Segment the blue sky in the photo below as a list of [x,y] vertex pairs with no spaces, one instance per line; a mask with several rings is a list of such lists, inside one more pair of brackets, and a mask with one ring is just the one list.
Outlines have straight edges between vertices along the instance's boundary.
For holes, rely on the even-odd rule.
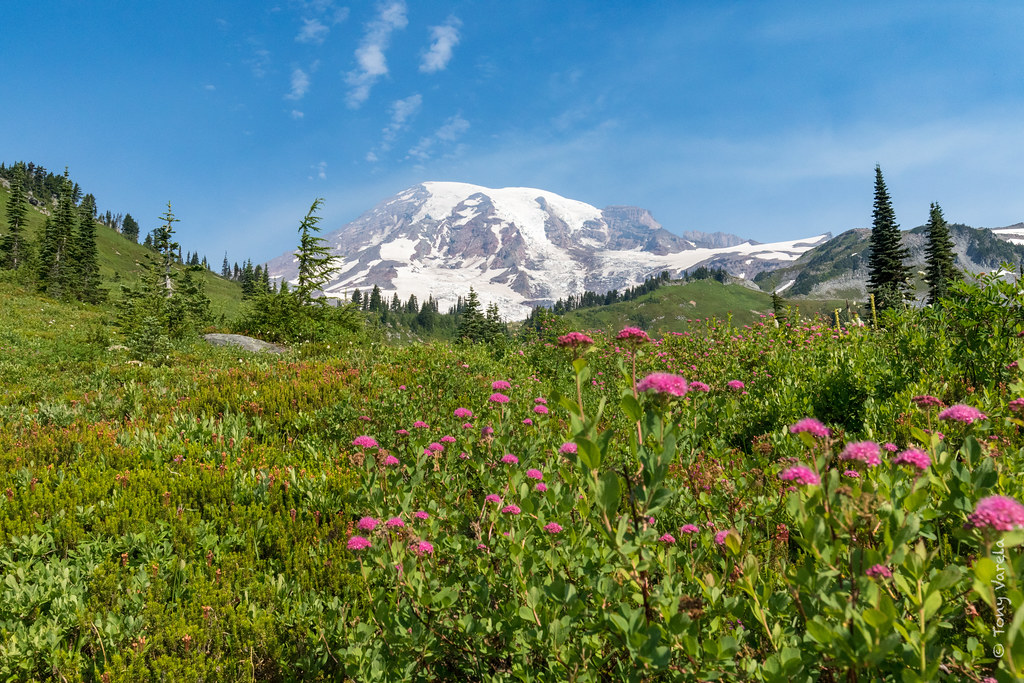
[[56,170],[68,165],[74,178],[97,197],[101,209],[132,213],[148,231],[170,200],[179,219],[178,240],[219,264],[225,250],[233,260],[265,261],[295,246],[297,225],[316,196],[325,197],[323,230],[332,231],[389,196],[424,180],[454,180],[494,187],[535,186],[596,205],[631,204],[648,208],[668,230],[721,230],[767,242],[870,226],[874,164],[881,164],[902,227],[925,223],[930,201],[940,202],[948,220],[993,228],[1024,221],[1024,4],[1016,2],[585,2],[577,0],[436,1],[90,2],[79,2],[7,3],[0,11],[3,39],[0,67],[5,102],[0,109],[0,159],[33,161]]

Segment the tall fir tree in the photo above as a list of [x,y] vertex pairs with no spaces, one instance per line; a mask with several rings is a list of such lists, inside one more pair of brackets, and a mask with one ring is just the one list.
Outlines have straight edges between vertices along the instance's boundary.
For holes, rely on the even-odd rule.
[[0,267],[8,269],[16,269],[28,263],[31,259],[30,246],[26,232],[26,216],[28,208],[27,195],[25,189],[25,165],[21,161],[12,166],[11,185],[11,193],[7,205],[7,229],[0,240]]
[[955,266],[955,257],[953,251],[954,244],[950,232],[949,227],[944,218],[941,207],[936,203],[932,203],[930,207],[930,215],[927,227],[927,240],[925,252],[925,260],[926,266],[925,279],[929,286],[928,303],[935,303],[940,299],[947,295],[949,286],[961,276]]
[[868,292],[874,295],[876,308],[881,309],[888,309],[900,306],[909,293],[910,287],[909,283],[910,269],[903,264],[910,251],[902,246],[902,238],[880,167],[876,164],[872,230],[870,241]]
[[79,218],[78,227],[75,237],[75,249],[76,288],[78,298],[89,303],[98,303],[102,298],[98,260],[98,252],[96,240],[96,229],[95,216],[96,212],[95,199],[90,193],[83,198],[79,211]]
[[57,205],[52,216],[47,222],[40,253],[38,285],[40,290],[55,298],[68,298],[74,294],[74,280],[76,273],[74,254],[74,235],[78,220],[77,212],[73,200],[73,186],[69,179],[66,169],[63,178],[63,188],[58,197]]
[[300,241],[296,254],[298,269],[297,279],[294,293],[301,307],[313,303],[313,294],[329,281],[336,257],[331,255],[324,239],[318,235],[319,231],[318,223],[322,219],[315,214],[324,200],[321,198],[316,198],[307,214],[302,221],[298,230]]
[[226,279],[231,279],[232,272],[230,264],[228,259],[227,252],[225,252],[221,270],[221,276]]
[[487,321],[481,309],[479,297],[471,286],[460,314],[456,337],[476,342],[485,340],[487,336]]
[[140,227],[136,220],[132,217],[130,213],[126,213],[124,217],[121,226],[121,232],[122,236],[131,241],[137,243],[138,241]]
[[174,223],[181,222],[173,214],[171,203],[169,200],[165,213],[158,218],[164,223],[153,230],[153,248],[160,256],[160,261],[163,278],[163,286],[169,298],[174,289],[172,267],[175,261],[180,259],[180,245],[173,240],[174,230]]

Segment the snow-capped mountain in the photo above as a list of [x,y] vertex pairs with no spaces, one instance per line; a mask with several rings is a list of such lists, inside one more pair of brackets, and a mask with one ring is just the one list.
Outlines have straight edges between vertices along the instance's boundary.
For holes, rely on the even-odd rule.
[[[764,245],[746,241],[719,247],[701,247],[664,229],[645,208],[617,206],[601,209],[539,189],[525,188],[492,189],[464,183],[424,182],[389,198],[344,227],[323,237],[339,260],[337,269],[323,292],[330,297],[348,297],[355,288],[365,291],[377,284],[388,299],[396,292],[403,301],[414,293],[421,301],[432,295],[444,309],[473,288],[485,305],[495,302],[506,319],[522,319],[534,305],[551,305],[558,299],[589,291],[601,292],[638,285],[647,277],[668,270],[673,276],[702,264],[725,263],[743,277],[790,263],[810,248],[827,240],[829,235]],[[289,252],[268,263],[270,277],[292,281],[297,276],[295,256]],[[739,241],[716,236],[720,243]]]

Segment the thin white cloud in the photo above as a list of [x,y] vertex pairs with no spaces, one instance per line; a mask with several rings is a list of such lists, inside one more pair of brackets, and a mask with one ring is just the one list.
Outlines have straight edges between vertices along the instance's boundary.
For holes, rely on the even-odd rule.
[[403,29],[408,25],[405,0],[396,0],[382,6],[377,17],[367,25],[366,32],[359,46],[354,52],[358,67],[346,74],[346,81],[350,88],[347,97],[348,107],[355,109],[368,99],[372,87],[378,79],[388,73],[385,51],[389,47],[392,31]]
[[292,73],[291,78],[291,91],[285,97],[292,100],[300,100],[306,93],[310,86],[310,80],[308,75],[301,69],[296,68]]
[[270,52],[264,48],[258,48],[253,51],[253,56],[246,61],[252,72],[256,78],[261,78],[265,76],[270,65]]
[[204,89],[208,91],[214,91],[216,90],[216,86],[212,84],[206,84],[205,86],[204,84]]
[[365,159],[367,162],[374,163],[378,161],[377,155],[373,151],[369,151],[366,156]]
[[422,58],[419,69],[422,73],[432,73],[444,70],[453,56],[453,49],[460,41],[459,28],[462,22],[457,18],[453,16],[448,18],[443,25],[430,27],[432,43]]
[[313,18],[312,19],[302,18],[303,25],[295,39],[298,42],[312,44],[322,44],[330,32],[330,28],[322,23],[319,19]]
[[302,119],[304,116],[304,112],[297,110],[292,109],[290,113],[291,117],[296,120]]
[[440,143],[453,143],[470,128],[470,123],[459,114],[448,119],[448,120],[430,136],[423,137],[408,153],[408,157],[413,157],[420,161],[425,161],[431,157],[434,149]]
[[324,181],[327,177],[326,171],[327,167],[327,161],[320,161],[317,165],[311,166],[312,172],[307,178],[311,180],[317,178]]
[[387,151],[395,141],[401,132],[408,128],[410,120],[418,113],[422,104],[422,96],[418,93],[393,102],[391,108],[392,117],[390,123],[382,130],[382,138],[381,149]]

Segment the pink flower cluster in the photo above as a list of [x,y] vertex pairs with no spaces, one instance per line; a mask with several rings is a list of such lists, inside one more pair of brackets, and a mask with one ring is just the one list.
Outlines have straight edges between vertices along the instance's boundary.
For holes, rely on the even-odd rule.
[[498,391],[511,390],[512,386],[508,381],[502,380],[495,380],[491,385],[493,390]]
[[685,524],[678,529],[681,534],[692,534],[699,533],[699,529],[696,525],[690,524]]
[[680,397],[685,396],[688,390],[687,381],[681,376],[669,373],[651,373],[637,384],[637,391],[642,392],[653,392],[657,394]]
[[693,381],[688,384],[688,390],[698,392],[707,393],[711,391],[711,387],[707,384],[703,382],[699,381]]
[[822,422],[810,417],[805,417],[789,427],[791,434],[796,434],[806,432],[817,438],[825,438],[829,436],[829,430]]
[[979,420],[983,420],[988,417],[976,408],[962,404],[958,404],[950,407],[939,413],[938,418],[941,420],[950,420],[968,424],[972,423]]
[[559,449],[559,453],[564,455],[569,454],[576,454],[578,449],[577,444],[570,442],[565,442]]
[[539,481],[543,479],[543,474],[540,470],[536,469],[528,469],[525,475],[529,478],[534,479]]
[[728,389],[735,391],[741,391],[745,389],[745,385],[742,381],[738,380],[730,380],[726,385]]
[[380,520],[367,516],[363,516],[356,525],[359,530],[366,531],[373,531],[380,522]]
[[901,452],[893,459],[893,463],[897,465],[904,464],[914,467],[921,471],[927,470],[931,463],[929,454],[919,449],[914,448],[910,448]]
[[865,572],[868,577],[875,578],[879,577],[884,578],[892,578],[892,571],[887,567],[880,564],[876,564],[871,567]]
[[940,406],[942,405],[942,401],[936,397],[931,395],[920,395],[914,397],[911,399],[919,408],[924,409]]
[[617,334],[616,339],[622,341],[636,343],[641,343],[650,342],[651,340],[649,336],[644,330],[634,327],[626,327]]
[[839,458],[843,460],[854,460],[862,462],[868,466],[873,467],[879,465],[881,462],[879,445],[872,441],[850,442],[840,454]]
[[509,403],[510,399],[507,395],[500,393],[495,392],[489,397],[489,401],[493,403],[504,404]]
[[347,546],[349,550],[358,551],[370,547],[371,543],[369,539],[361,536],[352,536],[349,540]]
[[370,436],[362,435],[357,437],[352,441],[352,445],[362,448],[374,448],[378,447],[378,442]]
[[809,468],[805,466],[795,466],[787,469],[779,474],[779,478],[784,481],[790,481],[802,485],[820,485],[821,481],[819,476]]
[[588,336],[579,332],[571,332],[561,336],[557,339],[559,347],[564,347],[575,348],[592,345],[595,342]]
[[501,462],[505,464],[518,464],[519,460],[515,455],[511,454],[506,454],[501,458]]
[[454,415],[457,418],[463,419],[472,418],[473,414],[471,410],[463,407],[455,408]]
[[555,534],[559,533],[563,530],[562,526],[554,522],[550,522],[543,527],[545,531],[551,534]]
[[1000,531],[1010,531],[1016,528],[1024,528],[1024,505],[1010,497],[996,495],[987,497],[979,501],[974,512],[968,517],[968,526],[979,528],[988,528]]

